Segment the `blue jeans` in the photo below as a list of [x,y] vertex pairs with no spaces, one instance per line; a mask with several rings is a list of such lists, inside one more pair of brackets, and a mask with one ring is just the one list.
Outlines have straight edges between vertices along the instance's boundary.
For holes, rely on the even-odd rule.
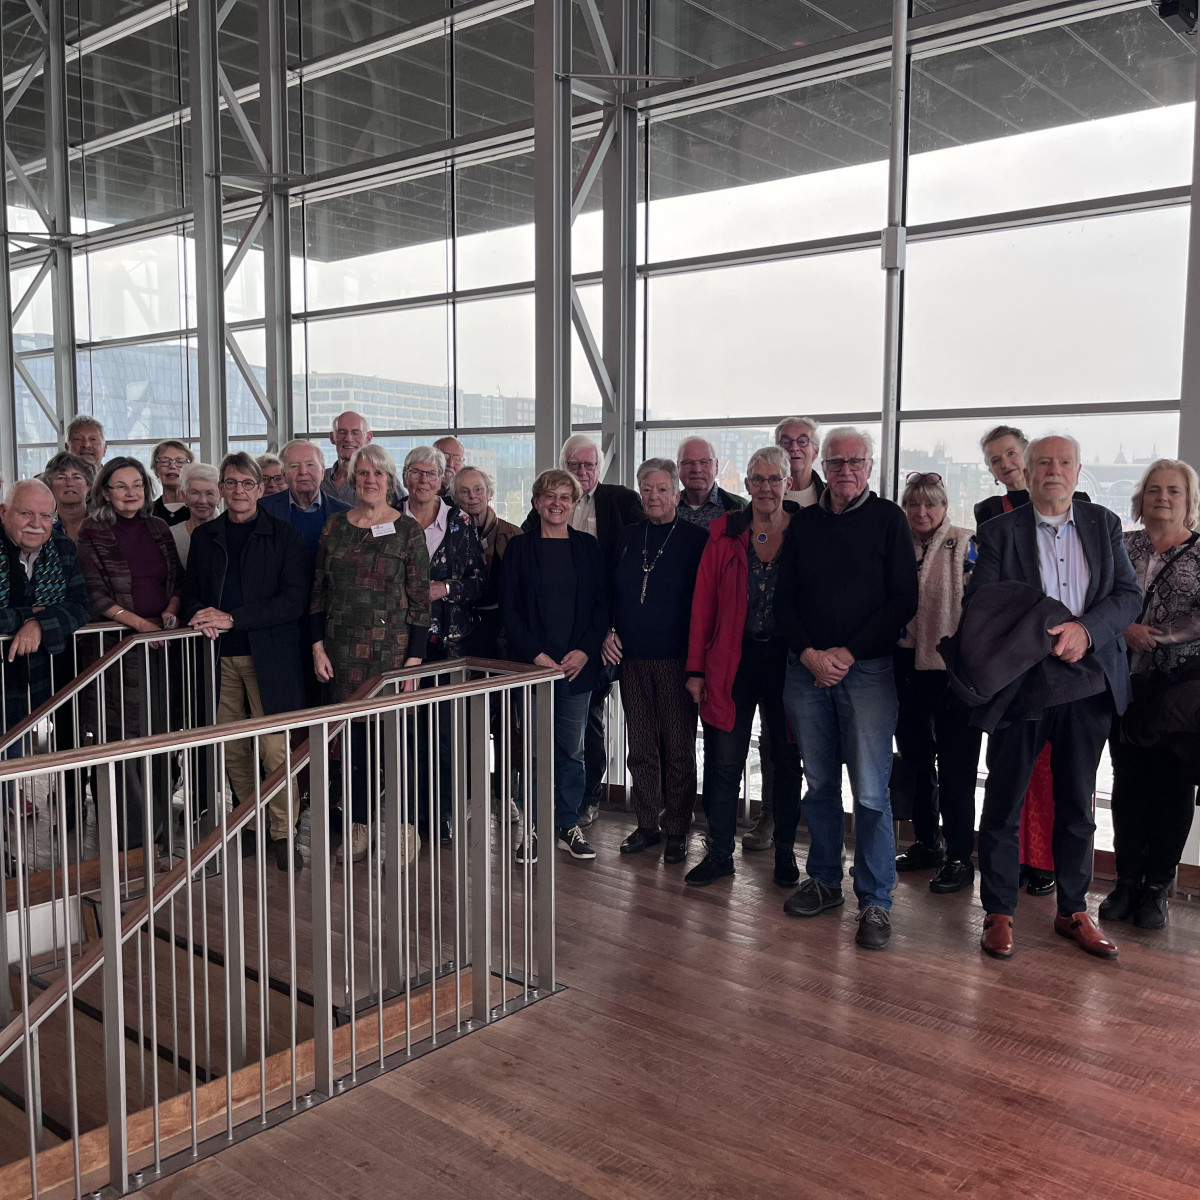
[[860,910],[873,905],[889,911],[895,880],[895,843],[888,786],[892,764],[892,742],[898,711],[891,656],[855,662],[841,682],[831,688],[816,687],[812,673],[790,654],[783,699],[790,726],[799,745],[807,786],[802,808],[812,836],[806,872],[828,887],[841,888],[844,820],[841,796],[841,764],[846,763],[855,805],[854,889]]
[[[555,822],[557,829],[576,826],[585,786],[585,762],[584,743],[591,692],[571,694],[566,679],[558,679],[554,685],[554,768]],[[532,779],[535,795],[533,814],[535,828],[537,823],[536,800],[538,754],[535,746]],[[533,730],[537,730],[535,694],[533,705]]]

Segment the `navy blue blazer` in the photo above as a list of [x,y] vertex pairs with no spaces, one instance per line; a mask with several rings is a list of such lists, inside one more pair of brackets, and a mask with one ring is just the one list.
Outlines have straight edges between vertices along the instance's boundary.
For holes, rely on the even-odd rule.
[[[514,660],[532,663],[538,654],[544,652],[547,644],[546,627],[542,609],[544,590],[541,580],[537,544],[541,537],[540,530],[511,540],[504,556],[501,578],[500,606],[507,632],[509,649]],[[568,532],[576,578],[576,599],[570,646],[588,654],[588,663],[571,684],[569,690],[575,694],[594,691],[600,668],[600,649],[608,627],[609,599],[604,555],[596,538],[569,527]]]
[[[1124,629],[1140,615],[1142,601],[1141,591],[1125,546],[1121,523],[1114,513],[1097,504],[1073,500],[1074,519],[1090,572],[1084,612],[1076,619],[1087,629],[1092,641],[1091,651],[1102,667],[1118,713],[1123,713],[1130,700],[1130,683]],[[1040,570],[1034,505],[1028,504],[981,524],[977,532],[978,558],[967,585],[964,604],[981,585],[1002,580],[1018,580],[1044,591]]]

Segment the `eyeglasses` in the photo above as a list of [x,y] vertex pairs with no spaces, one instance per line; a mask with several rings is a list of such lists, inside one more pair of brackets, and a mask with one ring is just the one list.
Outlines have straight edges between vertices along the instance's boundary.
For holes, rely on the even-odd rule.
[[581,470],[596,470],[598,466],[598,461],[570,460],[565,463],[566,469],[574,474]]
[[445,458],[448,465],[452,465],[460,468],[464,462],[464,455],[446,454]]
[[807,435],[800,435],[794,439],[786,436],[781,436],[778,440],[777,444],[782,448],[787,449],[795,448],[804,449],[808,448],[812,443],[811,438]]
[[110,491],[124,494],[127,493],[140,493],[144,492],[144,484],[140,481],[131,484],[121,483],[109,483],[104,486]]
[[748,477],[747,481],[749,485],[755,488],[759,488],[766,484],[773,488],[781,487],[785,480],[783,476],[778,475],[764,476],[756,474]]
[[688,459],[680,460],[678,465],[682,469],[693,467],[699,467],[705,469],[710,468],[713,464],[714,460],[710,458],[702,458],[698,459]]
[[411,476],[422,479],[429,480],[438,480],[442,475],[436,470],[430,470],[413,467],[407,473]]
[[923,484],[940,484],[942,481],[942,476],[936,472],[911,472],[906,478],[906,485]]
[[238,491],[251,492],[260,484],[253,479],[230,479],[221,480],[219,487],[223,490],[231,492]]
[[155,460],[155,465],[160,468],[170,467],[172,466],[181,468],[189,463],[190,460],[184,457],[160,457]]
[[263,483],[282,483],[284,479],[284,475],[282,473],[276,474],[268,474],[264,473],[263,478]]
[[854,472],[859,472],[865,469],[866,465],[870,460],[864,457],[855,457],[851,458],[837,458],[827,459],[823,461],[827,474],[831,475],[839,473],[847,466]]

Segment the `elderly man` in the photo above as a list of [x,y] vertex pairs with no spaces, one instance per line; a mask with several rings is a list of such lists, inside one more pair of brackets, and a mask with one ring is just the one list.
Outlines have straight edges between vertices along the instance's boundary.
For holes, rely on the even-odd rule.
[[459,440],[452,436],[444,436],[434,441],[432,446],[443,454],[446,463],[440,490],[441,497],[451,503],[455,503],[454,479],[457,473],[463,466],[465,459],[465,448]]
[[978,559],[963,601],[967,609],[985,584],[1017,580],[1055,600],[1072,616],[1046,629],[1053,642],[1048,656],[1025,674],[1001,711],[991,706],[985,799],[979,827],[980,897],[986,913],[981,948],[993,957],[1008,958],[1013,952],[1013,925],[1020,869],[1019,822],[1034,763],[1045,744],[1050,742],[1054,808],[1053,851],[1057,882],[1055,930],[1097,957],[1116,958],[1119,949],[1096,926],[1086,912],[1095,825],[1092,804],[1098,762],[1115,714],[1123,713],[1131,695],[1124,629],[1139,616],[1142,595],[1124,544],[1120,519],[1103,507],[1073,498],[1080,467],[1079,444],[1071,437],[1053,436],[1033,440],[1024,451],[1030,502],[980,526]]
[[[302,535],[290,524],[259,509],[262,488],[261,471],[253,456],[243,452],[227,455],[219,467],[220,488],[227,510],[193,532],[185,584],[185,616],[192,627],[219,641],[218,724],[240,721],[248,708],[252,718],[299,709],[304,703],[299,626],[307,606],[312,575]],[[288,837],[298,815],[295,790],[291,781],[268,802],[270,840],[275,843],[278,868],[289,869]],[[251,740],[232,741],[225,750],[229,782],[242,803],[253,799],[260,776]],[[279,734],[259,736],[263,770],[268,775],[286,762],[285,736]],[[293,838],[293,860],[297,871],[302,863]]]
[[[600,449],[589,435],[580,434],[567,438],[560,453],[560,466],[579,480],[584,496],[575,506],[570,519],[571,527],[596,537],[600,544],[609,577],[615,568],[621,532],[625,527],[642,521],[645,516],[638,493],[621,485],[600,483]],[[596,818],[608,763],[605,728],[605,706],[613,681],[612,668],[602,667],[590,702],[585,737],[585,791],[578,818],[580,829],[589,827]],[[521,527],[527,532],[538,528],[540,519],[532,509]]]
[[677,453],[677,462],[682,487],[676,512],[679,519],[707,530],[712,521],[731,511],[738,511],[745,507],[746,501],[741,497],[726,491],[718,486],[719,462],[713,444],[700,437],[692,437],[680,443]]
[[39,480],[21,480],[14,484],[0,510],[3,535],[0,539],[0,634],[12,638],[3,649],[6,662],[4,677],[5,728],[13,727],[53,693],[53,657],[69,648],[73,633],[88,620],[90,609],[87,585],[77,564],[75,544],[64,534],[54,530],[55,504],[51,490]]
[[856,942],[861,948],[884,949],[890,938],[891,893],[895,883],[895,848],[888,788],[897,708],[892,662],[893,648],[918,607],[918,580],[907,519],[899,506],[874,494],[867,485],[874,461],[870,435],[845,426],[828,433],[823,457],[828,483],[815,504],[802,509],[791,521],[783,547],[775,606],[776,621],[790,649],[783,705],[801,754],[808,789],[802,807],[812,836],[804,882],[783,907],[789,915],[811,917],[842,904],[844,820],[841,792],[842,762],[846,763],[856,808],[854,886],[859,908]]
[[90,461],[97,470],[104,461],[107,450],[104,426],[98,419],[88,414],[79,414],[67,425],[65,448],[71,452]]

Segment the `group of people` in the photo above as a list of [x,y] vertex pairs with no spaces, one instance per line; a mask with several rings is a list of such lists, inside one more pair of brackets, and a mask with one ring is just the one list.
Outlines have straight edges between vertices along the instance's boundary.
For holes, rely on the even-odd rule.
[[[361,414],[342,412],[332,425],[337,462],[327,469],[319,446],[296,439],[263,460],[233,452],[215,468],[194,462],[186,445],[166,440],[151,455],[160,494],[135,458],[106,459],[102,428],[80,417],[40,480],[20,480],[6,496],[0,575],[0,626],[46,695],[54,677],[48,663],[89,616],[146,631],[187,623],[219,644],[219,722],[349,698],[374,675],[407,666],[479,655],[554,668],[554,846],[580,860],[596,857],[585,832],[595,817],[607,764],[605,701],[619,678],[636,826],[620,844],[623,855],[658,848],[669,865],[686,861],[697,788],[697,717],[703,732],[704,853],[683,878],[697,888],[733,875],[741,784],[757,712],[764,780],[762,810],[742,849],[772,849],[786,914],[810,919],[845,904],[843,765],[852,791],[856,944],[873,950],[889,944],[896,871],[931,870],[931,891],[950,894],[974,885],[978,759],[987,732],[987,773],[977,839],[984,952],[1009,957],[1018,892],[1058,893],[1054,929],[1096,956],[1114,958],[1118,948],[1089,916],[1095,777],[1105,741],[1111,743],[1117,882],[1099,917],[1159,929],[1167,922],[1167,893],[1191,825],[1200,760],[1196,700],[1200,682],[1200,488],[1190,465],[1162,458],[1147,468],[1133,496],[1134,533],[1079,491],[1080,447],[1071,437],[1027,438],[1011,425],[989,431],[980,448],[1002,494],[976,507],[976,531],[951,524],[946,483],[936,471],[910,474],[898,505],[870,490],[875,451],[867,432],[788,417],[744,468],[748,501],[719,487],[720,462],[707,439],[685,438],[674,459],[650,458],[637,469],[637,490],[600,482],[601,456],[594,439],[576,434],[532,486],[532,508],[520,528],[496,516],[493,481],[451,436],[409,451],[399,472]],[[227,751],[229,785],[242,798],[286,756],[282,736]],[[366,737],[360,730],[351,773],[351,855],[368,853]],[[285,788],[270,807],[270,836],[286,869],[298,802]],[[892,798],[911,806],[915,842],[897,855]],[[422,790],[444,795],[450,751],[443,745],[433,778],[426,769]],[[518,834],[517,860],[537,862],[537,822]],[[802,873],[794,851],[801,815],[811,836]],[[449,812],[432,805],[443,840],[453,836]]]

